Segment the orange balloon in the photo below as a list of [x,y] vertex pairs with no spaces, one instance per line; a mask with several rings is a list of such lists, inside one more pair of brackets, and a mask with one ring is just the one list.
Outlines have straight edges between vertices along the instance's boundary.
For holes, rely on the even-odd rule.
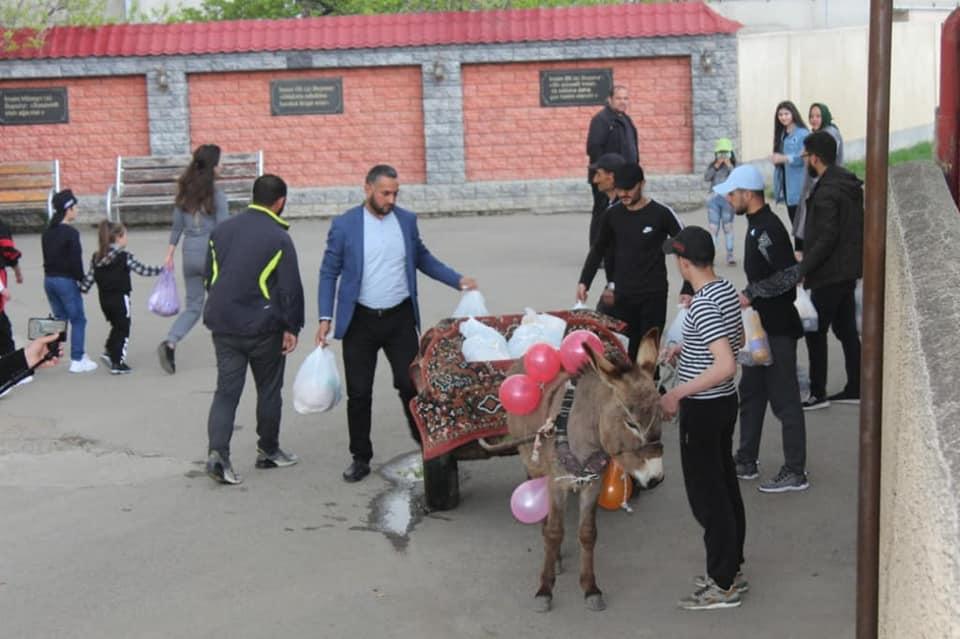
[[615,459],[611,458],[603,477],[601,490],[597,503],[606,510],[618,510],[630,497],[632,493],[632,482],[622,467]]

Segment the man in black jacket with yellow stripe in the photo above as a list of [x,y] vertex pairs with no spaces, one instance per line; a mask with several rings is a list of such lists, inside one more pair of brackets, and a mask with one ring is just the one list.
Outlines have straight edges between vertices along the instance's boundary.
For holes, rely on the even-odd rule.
[[285,357],[296,348],[298,334],[304,323],[304,300],[295,247],[287,231],[289,224],[280,217],[286,203],[287,187],[281,178],[269,174],[258,177],[253,186],[253,203],[243,212],[217,226],[210,237],[205,278],[208,294],[204,312],[204,323],[212,331],[218,370],[217,387],[208,418],[209,449],[206,469],[209,476],[222,483],[239,484],[242,480],[232,469],[229,446],[236,412],[249,363],[257,388],[257,425],[258,443],[257,468],[285,467],[297,463],[297,457],[280,449],[278,440],[282,404],[281,395]]

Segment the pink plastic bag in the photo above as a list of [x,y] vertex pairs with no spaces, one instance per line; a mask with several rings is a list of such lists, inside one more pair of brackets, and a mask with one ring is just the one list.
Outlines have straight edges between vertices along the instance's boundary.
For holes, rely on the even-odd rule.
[[172,270],[164,270],[159,276],[158,280],[148,300],[148,308],[151,312],[163,317],[167,317],[175,315],[179,312],[179,299],[174,276]]

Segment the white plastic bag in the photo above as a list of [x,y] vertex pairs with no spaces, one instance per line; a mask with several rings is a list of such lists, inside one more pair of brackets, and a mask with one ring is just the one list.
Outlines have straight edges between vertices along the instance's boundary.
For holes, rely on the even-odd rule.
[[461,318],[483,316],[489,315],[482,293],[478,290],[472,290],[464,292],[457,306],[453,312],[452,317],[457,318]]
[[681,344],[683,341],[683,323],[685,318],[688,313],[688,308],[683,305],[677,305],[678,310],[677,314],[667,330],[664,336],[663,342],[667,347],[675,344]]
[[773,360],[767,335],[762,325],[759,314],[752,308],[745,308],[742,312],[742,318],[744,329],[745,344],[738,355],[738,361],[744,366],[768,366],[772,364]]
[[574,305],[571,310],[580,310],[589,309],[589,307],[583,302],[578,300]]
[[525,308],[525,314],[521,321],[521,326],[534,325],[539,326],[543,334],[543,340],[555,348],[559,348],[565,335],[567,324],[565,320],[559,317],[546,313],[536,313],[535,309]]
[[460,324],[459,331],[465,339],[461,349],[466,362],[502,360],[511,359],[506,339],[496,330],[471,317]]
[[812,333],[818,331],[818,314],[808,291],[801,286],[798,286],[794,304],[800,317],[805,332]]
[[537,343],[549,343],[542,326],[536,323],[529,323],[527,324],[522,324],[516,328],[507,343],[509,354],[511,359],[515,359],[522,358],[530,347]]
[[301,414],[306,414],[330,411],[339,403],[343,395],[343,389],[334,354],[329,348],[317,347],[305,360],[298,371],[294,381],[293,390],[293,401],[295,410]]

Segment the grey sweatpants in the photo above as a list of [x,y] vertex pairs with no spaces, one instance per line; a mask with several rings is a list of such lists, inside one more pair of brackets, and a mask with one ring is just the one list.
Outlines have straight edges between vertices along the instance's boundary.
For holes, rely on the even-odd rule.
[[185,306],[176,319],[167,336],[166,341],[172,344],[177,344],[188,333],[201,317],[205,296],[205,290],[203,284],[203,279],[208,243],[208,236],[201,237],[184,237],[183,244],[183,274],[186,292],[186,299]]

